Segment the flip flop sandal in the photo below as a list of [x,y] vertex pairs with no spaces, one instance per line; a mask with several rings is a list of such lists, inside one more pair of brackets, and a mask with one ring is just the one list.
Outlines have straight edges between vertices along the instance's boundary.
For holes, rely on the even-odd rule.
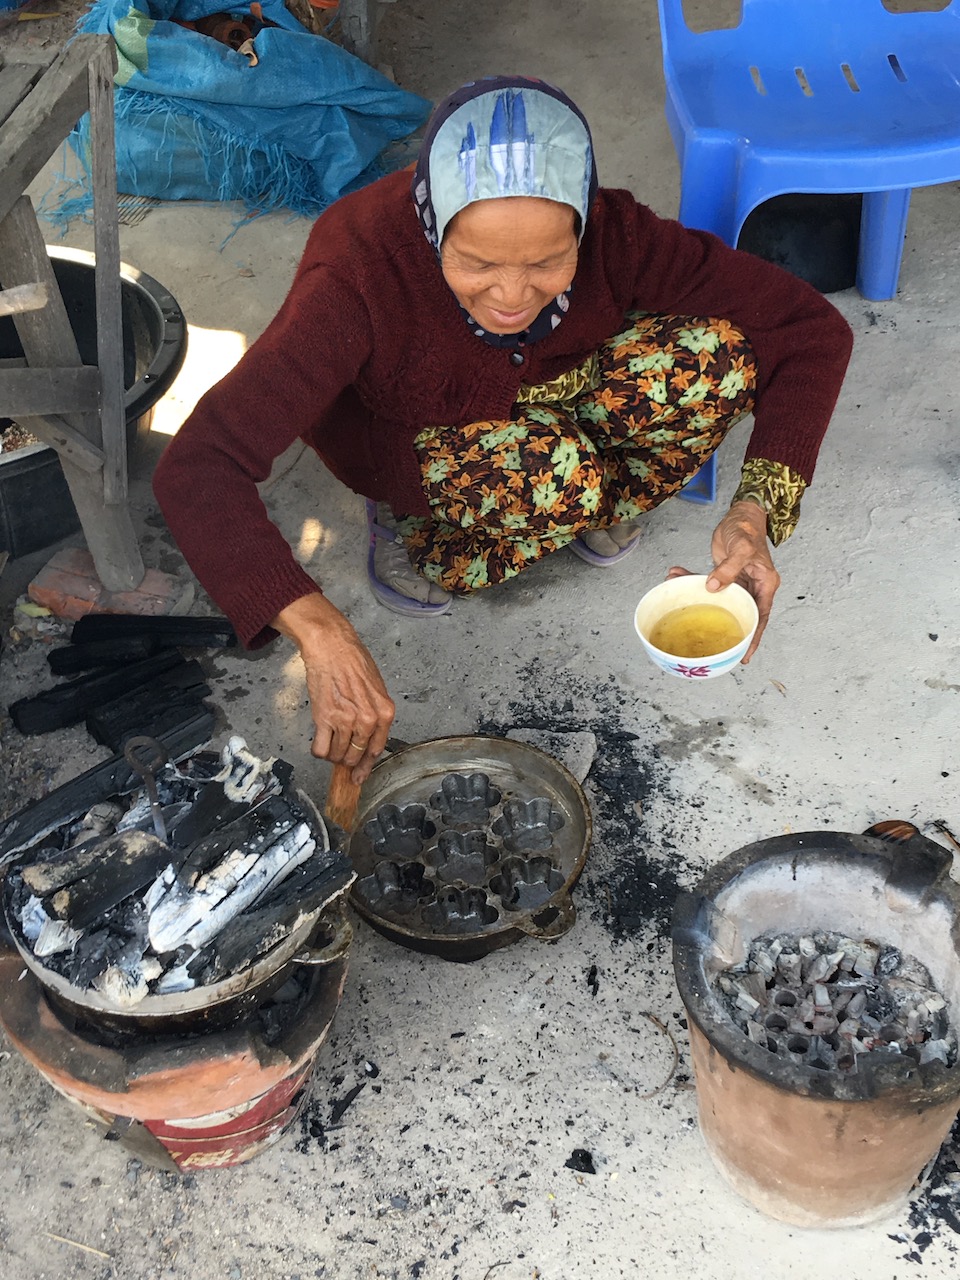
[[568,544],[569,548],[574,554],[585,562],[595,567],[609,567],[616,564],[635,551],[642,536],[642,532],[638,532],[636,537],[614,554],[609,556],[605,556],[592,550],[583,539],[578,537]]
[[397,544],[403,542],[396,531],[376,522],[377,503],[368,499],[365,504],[369,534],[367,565],[368,582],[375,597],[385,607],[396,613],[410,617],[438,616],[449,612],[453,603],[452,599],[436,604],[418,601],[406,596],[381,580],[376,574],[375,563],[376,540],[380,539]]

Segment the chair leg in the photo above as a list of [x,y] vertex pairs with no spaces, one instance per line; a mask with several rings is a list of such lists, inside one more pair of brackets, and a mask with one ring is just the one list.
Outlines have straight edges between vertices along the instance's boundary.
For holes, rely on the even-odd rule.
[[703,505],[712,504],[716,499],[717,484],[716,467],[716,455],[714,452],[678,493],[677,497],[681,500]]
[[896,296],[911,194],[910,188],[864,194],[861,219],[857,287],[862,296],[871,300],[890,300]]
[[734,152],[727,146],[692,146],[687,149],[682,168],[680,205],[678,220],[686,227],[712,232],[729,245],[735,245],[737,232],[736,219],[736,173]]

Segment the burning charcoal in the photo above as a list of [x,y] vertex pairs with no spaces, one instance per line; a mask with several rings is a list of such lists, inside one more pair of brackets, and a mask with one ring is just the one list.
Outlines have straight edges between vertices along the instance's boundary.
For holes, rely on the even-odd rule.
[[91,840],[114,832],[124,812],[119,804],[109,801],[104,801],[93,806],[83,817],[77,826],[71,829],[68,838],[69,846],[75,848]]
[[811,1025],[815,1012],[813,998],[807,997],[800,1002],[796,1009],[796,1016],[807,1025]]
[[838,952],[827,955],[819,955],[812,960],[806,970],[805,976],[807,981],[811,983],[820,983],[828,981],[835,973],[842,957],[842,952]]
[[754,958],[753,963],[756,971],[763,979],[765,984],[773,980],[776,970],[776,957],[769,951],[758,951]]
[[880,957],[880,949],[868,943],[855,945],[853,956],[853,973],[862,977],[873,977],[876,971],[876,967]]
[[33,943],[33,954],[39,958],[45,958],[66,951],[72,951],[82,935],[80,931],[73,928],[59,919],[47,919],[43,925],[36,939]]
[[758,1004],[766,998],[766,985],[762,975],[758,973],[746,973],[740,976],[739,983],[740,990],[747,993]]
[[754,1043],[766,1047],[768,1037],[767,1032],[763,1025],[755,1021],[749,1020],[746,1028],[749,1039]]
[[867,1000],[866,993],[861,990],[852,995],[846,1007],[846,1013],[847,1017],[853,1020],[859,1020],[866,1008]]
[[753,1013],[760,1007],[760,1003],[745,990],[741,989],[736,998],[736,1004],[738,1008],[749,1014]]
[[45,911],[41,899],[31,894],[26,900],[19,917],[23,934],[27,941],[31,943],[35,942],[44,926],[50,918]]
[[187,991],[193,989],[197,984],[193,977],[188,973],[186,965],[180,965],[164,973],[154,985],[154,993],[159,994],[173,994]]
[[74,985],[81,988],[88,988],[96,978],[118,959],[124,949],[125,941],[104,928],[96,931],[83,934],[77,943],[70,957],[70,965],[67,976]]
[[92,982],[93,989],[99,992],[116,1007],[126,1010],[135,1006],[150,992],[147,982],[139,967],[123,968],[117,965],[111,965]]
[[198,948],[215,936],[227,923],[314,852],[316,843],[306,823],[301,823],[264,849],[265,838],[255,840],[253,849],[241,847],[230,852],[217,867],[201,876],[194,884],[187,884],[178,878],[150,915],[148,930],[151,945],[159,952],[172,950],[184,944]]
[[136,831],[107,837],[94,843],[98,858],[88,869],[82,880],[60,889],[50,900],[56,914],[81,931],[103,919],[115,906],[153,881],[169,857],[168,848],[152,834]]
[[773,989],[759,994],[764,1007],[756,1012],[751,1026],[744,1011],[754,993],[744,984],[744,975],[734,969],[719,973],[717,981],[729,1014],[754,1043],[761,1043],[761,1022],[771,1051],[779,1049],[795,1063],[820,1070],[856,1073],[859,1059],[868,1054],[893,1060],[903,1054],[920,1063],[941,1062],[949,1066],[957,1061],[958,1045],[947,1002],[935,988],[930,972],[915,956],[905,955],[893,946],[852,939],[836,933],[756,938],[748,954],[758,980],[770,964],[757,958],[774,956]]
[[809,1057],[809,1065],[820,1070],[834,1070],[837,1066],[837,1053],[826,1040],[819,1035],[815,1035],[810,1044]]

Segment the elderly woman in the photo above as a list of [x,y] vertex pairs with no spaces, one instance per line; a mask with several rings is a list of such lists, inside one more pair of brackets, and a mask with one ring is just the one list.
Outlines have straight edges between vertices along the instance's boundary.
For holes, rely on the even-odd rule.
[[448,610],[455,596],[498,584],[565,546],[593,565],[612,565],[635,547],[641,516],[682,489],[746,412],[756,415],[740,486],[712,538],[712,590],[740,580],[756,597],[763,630],[779,580],[768,549],[792,533],[852,348],[849,326],[816,291],[781,270],[654,214],[625,190],[599,189],[588,123],[564,93],[540,81],[507,76],[469,84],[441,103],[430,122],[414,174],[397,173],[339,201],[319,218],[281,312],[231,373],[205,396],[160,461],[154,487],[169,525],[193,570],[251,648],[281,633],[295,641],[304,660],[315,728],[313,754],[349,765],[361,782],[384,746],[395,709],[374,661],[349,622],[299,565],[265,511],[256,490],[280,452],[301,437],[345,484],[366,497],[374,550],[368,562],[371,587],[386,606],[428,617]]

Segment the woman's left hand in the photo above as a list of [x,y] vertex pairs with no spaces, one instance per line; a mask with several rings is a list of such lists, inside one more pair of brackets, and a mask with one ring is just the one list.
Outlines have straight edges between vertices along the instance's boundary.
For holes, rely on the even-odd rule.
[[[733,504],[713,533],[711,550],[715,567],[706,584],[708,591],[718,591],[736,581],[751,593],[757,604],[760,619],[753,640],[741,663],[747,664],[756,650],[768,621],[774,596],[782,581],[772,561],[767,541],[766,512],[753,501],[741,501]],[[668,578],[689,574],[689,570],[676,566],[669,571]]]

